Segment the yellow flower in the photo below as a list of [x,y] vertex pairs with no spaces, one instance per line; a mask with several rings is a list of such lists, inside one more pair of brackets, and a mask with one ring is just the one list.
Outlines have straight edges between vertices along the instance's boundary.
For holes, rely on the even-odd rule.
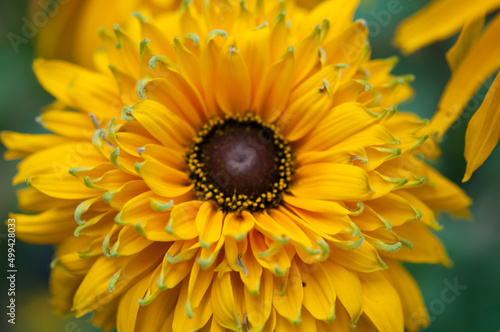
[[[494,17],[483,32],[484,22],[484,17],[487,13],[500,8],[500,0],[469,1],[435,0],[421,11],[402,23],[396,34],[395,41],[405,52],[412,52],[437,40],[444,39],[450,36],[462,27],[462,31],[456,43],[447,53],[447,59],[452,71],[452,76],[445,89],[439,103],[438,109],[429,126],[429,132],[434,133],[440,140],[449,128],[461,115],[463,110],[473,95],[489,76],[500,68],[500,47],[498,43],[498,36],[500,32],[500,14]],[[482,165],[494,148],[500,138],[500,92],[498,88],[500,84],[500,76],[497,75],[481,105],[469,122],[466,134],[465,158],[468,163],[463,181],[468,181],[475,170]]]
[[102,29],[103,51],[96,55],[96,72],[61,61],[38,59],[33,66],[40,82],[65,107],[45,111],[37,121],[54,134],[36,135],[2,132],[2,141],[9,148],[6,159],[23,158],[13,184],[27,182],[30,187],[19,191],[19,206],[32,215],[16,214],[18,238],[34,243],[58,243],[51,278],[54,306],[62,313],[73,311],[79,316],[94,311],[94,324],[108,330],[116,325],[119,331],[349,331],[354,324],[360,331],[416,331],[430,322],[418,286],[400,262],[451,264],[447,254],[431,229],[441,229],[434,216],[439,210],[466,216],[470,200],[459,188],[421,160],[421,156],[437,157],[437,146],[416,133],[427,124],[413,114],[397,112],[395,105],[411,96],[410,76],[396,77],[389,73],[396,59],[371,60],[364,21],[351,22],[358,2],[326,1],[308,12],[289,1],[245,1],[212,1],[202,7],[186,2],[178,12],[151,20],[135,13],[136,24],[114,28],[116,37]]

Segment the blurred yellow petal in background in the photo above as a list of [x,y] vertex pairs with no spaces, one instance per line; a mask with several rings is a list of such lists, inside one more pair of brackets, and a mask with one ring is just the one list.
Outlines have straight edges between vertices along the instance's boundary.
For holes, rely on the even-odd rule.
[[88,67],[93,67],[93,53],[101,46],[101,41],[98,37],[98,30],[103,27],[111,31],[114,24],[123,24],[130,18],[130,14],[139,10],[145,13],[159,11],[163,12],[176,9],[180,4],[182,0],[112,0],[102,1],[98,0],[72,1],[62,0],[45,2],[32,0],[30,6],[31,16],[40,11],[46,12],[50,18],[47,24],[40,29],[37,39],[36,55],[48,59],[60,59],[70,61]]

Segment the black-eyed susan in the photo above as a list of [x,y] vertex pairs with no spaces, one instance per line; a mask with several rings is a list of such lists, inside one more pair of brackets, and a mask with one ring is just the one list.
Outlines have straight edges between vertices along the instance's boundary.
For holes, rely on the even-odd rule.
[[411,96],[410,76],[396,77],[389,73],[396,60],[371,60],[364,21],[351,22],[358,1],[323,1],[309,12],[288,1],[208,1],[201,7],[186,1],[178,12],[151,20],[136,13],[137,25],[114,28],[116,37],[102,29],[103,51],[95,55],[97,72],[59,61],[36,60],[34,68],[40,82],[64,107],[45,111],[37,120],[53,134],[33,135],[4,132],[1,139],[9,149],[6,158],[23,158],[13,184],[27,181],[29,187],[19,192],[20,207],[32,215],[16,215],[19,238],[35,243],[58,243],[51,278],[54,306],[61,312],[73,311],[79,316],[94,311],[94,323],[108,330],[117,325],[118,331],[349,331],[353,325],[362,331],[414,331],[430,323],[418,287],[401,262],[450,264],[450,260],[431,229],[440,229],[434,214],[437,210],[466,215],[470,199],[455,185],[421,160],[421,156],[436,157],[438,148],[417,133],[427,124],[413,114],[397,112],[395,105]]
[[[452,76],[443,93],[436,113],[431,122],[428,130],[440,140],[453,123],[457,121],[471,98],[485,81],[500,68],[500,48],[497,41],[500,30],[500,15],[496,15],[489,23],[483,33],[486,14],[500,8],[500,0],[486,0],[473,3],[465,1],[439,0],[434,1],[417,14],[403,22],[397,31],[395,42],[406,52],[411,52],[435,41],[449,37],[461,28],[462,30],[455,45],[449,50],[446,56],[452,72]],[[481,166],[493,150],[500,138],[500,133],[497,129],[500,125],[500,76],[497,75],[482,103],[469,122],[465,140],[465,157],[467,165],[463,182],[468,181],[475,170]]]

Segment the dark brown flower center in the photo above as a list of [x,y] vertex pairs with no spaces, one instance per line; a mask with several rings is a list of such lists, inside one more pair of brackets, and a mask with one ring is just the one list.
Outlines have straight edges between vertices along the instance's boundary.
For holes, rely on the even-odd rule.
[[292,157],[290,148],[285,140],[277,133],[277,129],[274,125],[266,123],[252,113],[242,116],[234,116],[223,119],[217,118],[213,119],[201,129],[194,143],[190,148],[187,155],[187,160],[190,176],[195,185],[195,189],[202,199],[214,199],[221,208],[227,211],[240,211],[245,210],[254,212],[277,206],[281,201],[283,192],[288,186],[292,173]]

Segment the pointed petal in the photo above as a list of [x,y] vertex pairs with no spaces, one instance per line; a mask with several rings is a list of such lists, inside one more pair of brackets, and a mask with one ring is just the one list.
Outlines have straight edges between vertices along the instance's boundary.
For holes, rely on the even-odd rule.
[[460,28],[467,19],[480,17],[486,13],[500,7],[500,1],[496,0],[485,0],[472,3],[465,0],[442,0],[433,2],[422,10],[402,23],[398,28],[396,33],[395,42],[406,52],[412,52],[435,41],[447,38]]
[[218,104],[225,114],[233,114],[238,112],[242,113],[249,109],[251,100],[251,84],[250,77],[247,66],[242,56],[233,41],[228,40],[221,50],[217,67],[217,80],[218,86],[215,92]]
[[[398,294],[392,285],[382,273],[377,273],[359,274],[363,291],[364,312],[373,323],[379,331],[404,331],[404,319],[401,302]],[[380,301],[381,297],[385,300]]]
[[211,301],[214,318],[220,326],[233,330],[237,330],[241,329],[241,324],[238,318],[231,280],[231,273],[225,273],[221,276],[214,278],[212,289],[212,297]]
[[[92,113],[98,110],[101,116],[110,118],[119,114],[121,102],[118,89],[112,77],[97,73],[75,65],[58,60],[51,60],[37,59],[34,63],[33,68],[41,85],[50,93],[66,105],[79,110],[82,110],[88,113]],[[113,108],[114,105],[118,105],[118,108]]]
[[[301,275],[294,259],[291,265],[286,286],[286,290],[284,294],[281,294],[277,291],[274,292],[273,303],[274,307],[280,316],[286,319],[293,324],[298,324],[301,320],[301,312],[304,296]],[[275,278],[275,285],[276,283],[276,276]]]
[[482,104],[473,116],[469,122],[466,133],[465,156],[467,163],[466,172],[462,182],[468,181],[475,170],[481,166],[496,146],[500,137],[500,111],[500,74],[497,74],[495,80],[492,84]]

